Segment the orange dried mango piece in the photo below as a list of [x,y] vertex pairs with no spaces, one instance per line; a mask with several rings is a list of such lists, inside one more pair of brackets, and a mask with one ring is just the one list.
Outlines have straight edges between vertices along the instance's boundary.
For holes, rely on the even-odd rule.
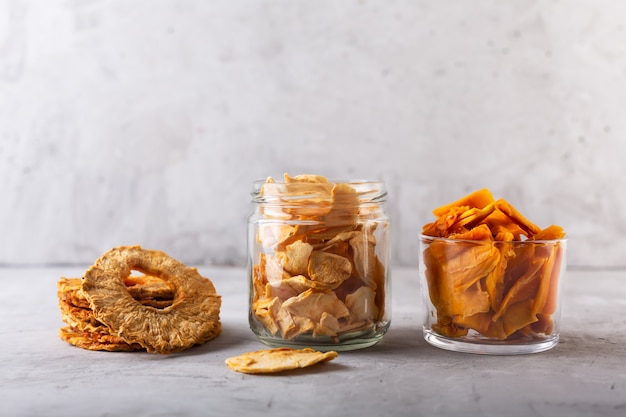
[[[491,272],[487,276],[485,280],[485,287],[490,297],[490,303],[492,311],[497,312],[503,299],[504,291],[504,279],[507,267],[511,258],[515,256],[515,252],[510,244],[502,243],[498,245],[500,253],[500,257],[498,262]],[[509,233],[506,237],[507,241],[512,240],[513,236]]]
[[516,240],[516,235],[513,231],[506,227],[501,225],[497,225],[490,229],[493,235],[494,240],[499,241],[508,242]]
[[503,329],[507,338],[517,331],[538,320],[535,314],[531,312],[533,301],[532,299],[526,299],[510,306],[501,318]]
[[494,321],[498,319],[500,316],[504,315],[508,306],[525,300],[532,299],[538,288],[541,280],[541,276],[540,269],[544,266],[544,261],[532,259],[530,263],[529,269],[521,276],[517,278],[512,286],[505,296],[500,307],[494,316]]
[[463,317],[490,310],[489,294],[480,287],[479,281],[493,269],[499,260],[499,251],[491,245],[479,245],[469,242],[462,242],[452,245],[442,242],[436,241],[425,251],[424,258],[426,265],[426,275],[431,300],[437,308],[438,313],[446,315],[459,315]]
[[549,257],[546,261],[542,273],[542,278],[533,307],[533,312],[536,313],[552,314],[556,308],[556,304],[558,284],[558,280],[560,273],[563,251],[561,245],[559,244],[551,248],[551,252]]
[[468,331],[468,328],[464,326],[456,324],[450,316],[444,316],[438,315],[438,322],[433,325],[433,329],[440,334],[450,337],[461,337],[467,335]]
[[435,209],[432,213],[437,217],[439,217],[444,214],[448,212],[452,207],[468,206],[470,208],[478,208],[480,209],[485,207],[489,204],[495,201],[492,194],[488,189],[484,188],[473,192],[469,194],[458,200],[446,205],[441,206]]
[[532,237],[533,240],[556,240],[565,238],[565,233],[562,227],[556,225],[552,225],[542,230]]
[[[490,215],[485,218],[484,223],[487,224],[492,231],[495,238],[498,233],[510,233],[514,236],[514,240],[521,240],[521,236],[526,234],[525,230],[523,229],[515,222],[508,216],[501,211],[497,207]],[[503,240],[501,239],[495,239],[498,240]]]
[[504,331],[502,321],[493,322],[492,318],[494,313],[488,312],[484,313],[479,313],[465,317],[458,316],[454,318],[454,323],[462,327],[473,329],[484,336],[494,338],[501,340],[505,339],[507,335]]
[[456,206],[451,208],[438,217],[435,221],[424,226],[422,232],[424,235],[438,237],[447,237],[451,232],[453,226],[457,221],[458,217],[471,208],[468,206]]
[[531,237],[540,232],[541,230],[538,226],[531,222],[525,217],[513,206],[503,199],[500,199],[495,202],[496,207],[510,218],[522,228],[526,233],[527,237]]
[[538,320],[531,325],[531,330],[536,333],[541,334],[548,334],[552,333],[554,327],[554,323],[552,319],[550,314],[537,314],[537,318]]
[[495,210],[495,203],[491,203],[483,208],[471,208],[462,213],[454,224],[453,229],[465,228],[470,229],[475,225],[478,225]]
[[500,256],[498,249],[490,245],[480,245],[467,248],[461,255],[448,260],[444,267],[444,271],[451,277],[455,287],[461,290],[466,289],[489,274],[499,262]]
[[473,240],[478,241],[489,240],[493,240],[493,237],[491,231],[487,225],[483,224],[478,226],[460,233],[453,233],[448,237],[452,239],[465,240]]

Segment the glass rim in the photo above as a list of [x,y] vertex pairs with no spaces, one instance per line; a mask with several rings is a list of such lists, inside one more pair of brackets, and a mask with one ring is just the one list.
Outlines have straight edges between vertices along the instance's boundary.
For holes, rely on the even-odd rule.
[[[345,185],[353,188],[356,192],[359,199],[359,204],[370,203],[379,203],[385,201],[388,193],[386,187],[385,182],[381,180],[357,179],[349,179],[343,180],[328,179],[327,183],[286,182],[281,180],[268,183],[266,180],[257,180],[253,181],[253,189],[251,193],[253,200],[266,203],[279,201],[283,204],[289,201],[296,202],[300,202],[309,199],[318,199],[327,200],[329,195],[327,195],[336,185]],[[295,194],[291,195],[287,192],[282,192],[280,189],[284,190],[293,185],[304,189]],[[262,193],[265,185],[275,186],[280,190]],[[312,188],[309,190],[304,190],[308,184]]]
[[463,239],[459,239],[444,237],[438,237],[421,234],[420,232],[419,237],[420,241],[429,240],[433,241],[448,242],[468,243],[479,244],[491,244],[495,243],[502,244],[510,244],[523,245],[536,244],[538,243],[547,244],[566,243],[568,239],[567,238],[553,239],[531,240],[532,239],[507,241],[499,240],[481,240]]
[[[289,184],[301,184],[324,185],[324,184],[331,185],[343,184],[350,185],[366,185],[368,184],[385,186],[385,182],[382,180],[371,179],[365,178],[340,178],[334,179],[329,177],[327,183],[319,182],[321,183],[294,182],[287,182],[283,180],[278,180],[274,179],[274,181],[268,184],[286,185]],[[267,183],[267,179],[258,179],[252,181],[253,185],[262,185]]]

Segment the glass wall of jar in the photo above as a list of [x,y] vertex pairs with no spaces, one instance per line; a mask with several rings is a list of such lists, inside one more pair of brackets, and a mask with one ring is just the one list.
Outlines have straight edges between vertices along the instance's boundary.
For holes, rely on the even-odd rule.
[[271,178],[253,183],[252,197],[253,210],[248,223],[248,269],[250,282],[249,321],[252,331],[268,346],[309,347],[324,351],[331,350],[343,351],[369,347],[380,341],[390,325],[391,314],[389,256],[389,219],[385,211],[386,191],[383,183],[376,181],[329,181],[324,177],[312,175],[289,176],[285,174],[283,181],[278,182]]

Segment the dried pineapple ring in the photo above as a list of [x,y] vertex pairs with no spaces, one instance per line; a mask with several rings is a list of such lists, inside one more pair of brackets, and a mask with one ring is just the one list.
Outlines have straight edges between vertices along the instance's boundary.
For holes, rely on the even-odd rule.
[[[178,352],[197,344],[201,344],[217,336],[221,329],[219,318],[221,299],[210,280],[201,276],[195,268],[190,268],[160,251],[143,249],[139,246],[116,247],[103,254],[86,272],[82,279],[82,288],[97,320],[109,327],[111,334],[119,337],[130,344],[137,343],[152,353],[169,353]],[[132,269],[163,279],[174,287],[174,298],[172,306],[160,309],[142,305],[131,296],[125,284],[125,280],[130,274]]]

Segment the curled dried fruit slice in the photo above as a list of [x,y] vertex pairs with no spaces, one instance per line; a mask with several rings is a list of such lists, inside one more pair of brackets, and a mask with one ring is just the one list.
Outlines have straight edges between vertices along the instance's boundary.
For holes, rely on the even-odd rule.
[[327,312],[337,318],[342,318],[350,316],[350,312],[343,302],[339,300],[334,292],[330,291],[317,291],[310,289],[296,297],[290,298],[283,303],[283,308],[293,315],[296,316],[306,317],[317,323],[320,322],[322,313]]
[[284,252],[277,252],[276,256],[280,261],[283,266],[284,270],[293,275],[302,275],[307,273],[309,258],[313,250],[313,246],[300,240],[297,240],[286,246]]
[[229,368],[235,371],[244,373],[253,374],[273,373],[300,368],[305,368],[320,363],[330,361],[338,356],[337,352],[333,351],[325,352],[321,352],[308,348],[301,349],[281,348],[262,350],[247,353],[226,359],[225,362]]
[[314,251],[311,255],[308,267],[308,275],[312,281],[328,284],[335,287],[339,286],[344,281],[349,278],[352,271],[352,265],[348,259],[338,255],[321,251]]
[[138,344],[129,344],[119,337],[104,333],[80,330],[70,326],[67,326],[59,329],[59,337],[70,344],[87,350],[104,351],[136,351],[144,349]]

